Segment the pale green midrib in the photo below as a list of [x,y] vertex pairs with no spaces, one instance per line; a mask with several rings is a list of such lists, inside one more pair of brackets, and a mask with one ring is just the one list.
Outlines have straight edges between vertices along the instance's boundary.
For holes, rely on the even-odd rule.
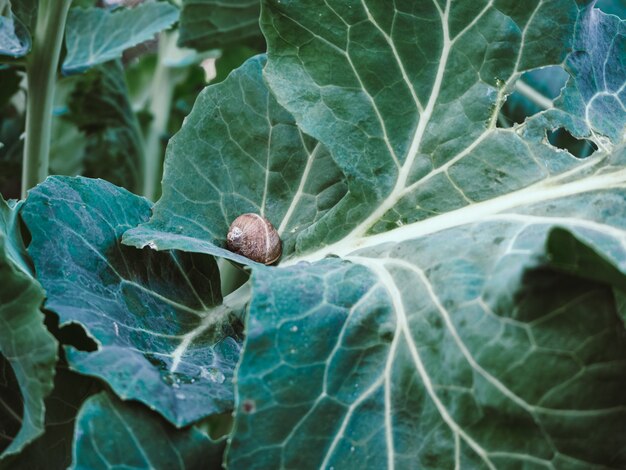
[[302,133],[300,132],[300,136],[304,148],[308,155],[307,161],[295,194],[286,213],[277,229],[279,235],[282,236],[289,223],[294,212],[304,193],[304,189],[308,180],[309,174],[319,151],[321,149],[321,145],[318,141],[313,151],[309,153],[302,137]]
[[[356,257],[355,260],[369,269],[377,276],[382,286],[388,292],[399,326],[399,330],[404,338],[417,373],[423,384],[428,396],[432,401],[444,422],[455,436],[457,435],[480,457],[490,470],[496,470],[487,453],[455,420],[437,393],[415,343],[412,339],[408,318],[400,291],[391,274],[383,265],[376,260]],[[389,456],[396,452],[393,447],[387,450]],[[394,460],[390,458],[388,462],[393,467]]]
[[[420,116],[417,126],[412,136],[405,161],[400,168],[394,187],[391,192],[373,213],[353,229],[351,236],[362,236],[389,210],[402,198],[412,168],[419,151],[420,146],[435,107],[443,81],[447,62],[454,42],[450,38],[447,20],[449,12],[450,1],[446,1],[445,11],[440,11],[442,28],[442,50],[432,90],[427,104]],[[413,89],[413,85],[409,82],[405,84],[409,89]],[[401,63],[398,58],[399,67]]]
[[302,261],[312,262],[317,261],[329,255],[344,257],[358,250],[388,243],[398,243],[421,237],[452,228],[478,222],[505,211],[546,201],[553,200],[594,191],[626,186],[626,168],[610,173],[594,174],[582,179],[559,184],[564,175],[559,175],[539,182],[517,191],[485,201],[468,205],[453,211],[409,224],[380,234],[360,236],[349,236],[333,244],[323,247],[317,251],[292,258],[281,263],[282,267],[293,265]]

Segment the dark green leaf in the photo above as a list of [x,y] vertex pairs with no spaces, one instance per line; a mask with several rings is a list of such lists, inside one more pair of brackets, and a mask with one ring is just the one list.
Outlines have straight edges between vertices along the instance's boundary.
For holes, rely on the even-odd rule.
[[225,442],[216,442],[193,427],[182,430],[178,430],[142,406],[135,403],[121,402],[108,393],[103,392],[88,399],[79,412],[73,450],[74,458],[72,469],[128,468],[141,469],[212,469],[220,467],[222,454]]
[[82,72],[91,67],[111,60],[120,58],[124,50],[150,39],[157,33],[170,27],[178,18],[179,10],[166,2],[152,2],[143,4],[131,9],[125,8],[112,11],[98,8],[91,8],[87,9],[75,8],[71,9],[68,16],[66,30],[66,42],[67,54],[62,67],[63,73],[68,74]]
[[233,405],[232,379],[240,348],[238,334],[233,329],[233,312],[239,312],[242,306],[221,305],[219,276],[215,262],[211,256],[137,249],[121,245],[119,240],[123,232],[148,219],[151,203],[103,181],[80,178],[52,177],[31,191],[21,213],[32,236],[29,252],[33,259],[38,277],[47,292],[46,307],[59,315],[61,326],[78,322],[97,343],[97,352],[85,352],[66,347],[68,363],[73,370],[104,379],[121,398],[142,401],[179,426],[231,409]]

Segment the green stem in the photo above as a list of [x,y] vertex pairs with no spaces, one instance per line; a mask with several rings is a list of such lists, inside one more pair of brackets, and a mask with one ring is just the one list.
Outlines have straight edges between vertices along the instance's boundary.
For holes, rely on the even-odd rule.
[[56,77],[67,15],[72,0],[40,0],[32,50],[28,57],[27,64],[27,80],[28,84],[27,93],[26,138],[24,154],[22,180],[22,197],[25,197],[28,190],[47,178],[49,155],[53,101],[56,83]]
[[220,274],[222,296],[226,296],[241,287],[250,278],[249,274],[237,265],[223,258],[219,258],[218,263]]
[[160,34],[156,69],[152,85],[151,100],[149,108],[152,118],[145,140],[144,164],[143,173],[144,180],[143,195],[150,200],[155,200],[159,189],[161,178],[162,147],[161,138],[166,131],[171,108],[174,86],[170,68],[163,64],[164,59],[170,39],[166,32]]

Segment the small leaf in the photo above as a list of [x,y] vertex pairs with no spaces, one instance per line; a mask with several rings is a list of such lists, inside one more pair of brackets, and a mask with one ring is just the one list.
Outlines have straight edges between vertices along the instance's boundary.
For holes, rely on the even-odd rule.
[[240,348],[235,307],[221,305],[219,275],[215,261],[211,256],[137,249],[121,245],[119,240],[123,232],[148,219],[151,203],[103,181],[80,178],[52,177],[31,191],[21,213],[33,239],[29,247],[39,279],[47,293],[46,307],[59,315],[61,326],[71,323],[81,324],[98,345],[96,352],[85,352],[66,347],[67,360],[72,370],[103,378],[122,399],[135,399],[147,404],[179,427],[207,416],[233,409],[232,379]]
[[178,19],[179,10],[165,2],[144,3],[132,9],[118,9],[113,11],[97,8],[84,9],[80,8],[74,8],[70,10],[67,21],[66,34],[67,55],[62,67],[63,73],[68,74],[82,72],[91,67],[121,57],[123,51],[142,42],[152,38],[155,34],[169,27]]
[[237,43],[244,42],[247,38],[262,41],[262,37],[259,26],[260,0],[232,0],[225,2],[218,0],[183,0],[180,21],[180,35],[179,44],[184,47],[189,47],[204,51]]
[[225,441],[214,441],[194,427],[178,430],[144,407],[132,402],[121,402],[109,393],[103,392],[88,399],[78,413],[73,451],[73,462],[72,469],[122,468],[207,469],[220,467]]

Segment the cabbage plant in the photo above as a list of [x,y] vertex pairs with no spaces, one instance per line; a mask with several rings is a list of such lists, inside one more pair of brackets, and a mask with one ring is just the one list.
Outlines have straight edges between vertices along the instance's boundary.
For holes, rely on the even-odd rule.
[[[26,65],[28,88],[22,201],[2,202],[0,224],[0,418],[0,468],[105,468],[354,469],[620,469],[626,463],[626,23],[587,0],[276,0],[223,2],[183,0],[181,10],[163,1],[110,10],[58,2],[16,2],[0,27],[0,49]],[[160,156],[148,153],[119,60],[122,53],[178,20],[178,43],[192,60],[211,47],[265,43],[261,51],[199,94],[165,151],[160,196],[153,205]],[[135,163],[124,160],[135,187],[83,176],[48,176],[51,107],[63,37],[65,46],[61,69],[64,74],[99,73],[100,87],[117,90],[110,114],[103,133],[117,125],[116,144],[132,142]],[[265,218],[281,237],[282,257],[268,266],[228,250],[227,234],[234,219],[249,212]],[[516,122],[502,114],[527,102],[534,107]],[[81,107],[69,108],[87,121],[91,96],[85,91]],[[563,77],[550,97],[541,76]],[[564,145],[555,132],[585,147],[581,152]],[[53,28],[57,44],[41,42]]]

